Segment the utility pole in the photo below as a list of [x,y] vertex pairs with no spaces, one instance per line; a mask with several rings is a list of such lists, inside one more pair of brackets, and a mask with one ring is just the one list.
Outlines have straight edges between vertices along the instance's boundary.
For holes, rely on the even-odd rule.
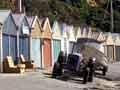
[[114,20],[113,16],[114,18],[113,13],[113,1],[112,0],[110,1],[110,5],[111,17],[111,29],[110,27],[112,33],[113,31],[114,33]]
[[22,10],[22,0],[20,0],[19,3],[19,11],[21,14]]

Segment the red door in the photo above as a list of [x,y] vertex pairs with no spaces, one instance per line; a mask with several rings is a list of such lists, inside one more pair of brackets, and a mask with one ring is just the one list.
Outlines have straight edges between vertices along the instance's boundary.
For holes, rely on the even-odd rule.
[[51,50],[51,40],[47,39],[44,39],[43,51],[44,59],[44,67],[47,68],[51,66],[52,66],[51,53],[52,53]]

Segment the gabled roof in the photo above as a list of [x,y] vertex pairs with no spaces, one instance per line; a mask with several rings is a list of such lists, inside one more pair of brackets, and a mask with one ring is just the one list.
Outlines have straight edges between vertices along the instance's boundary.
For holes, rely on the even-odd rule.
[[87,38],[87,33],[88,35],[87,30],[85,26],[82,31],[82,36],[83,38]]
[[54,21],[52,29],[53,34],[52,35],[53,38],[56,39],[61,39],[61,36],[62,34],[59,22],[55,21]]
[[35,16],[29,17],[31,16],[26,16],[29,26],[32,27],[33,22],[35,18]]
[[47,25],[47,23],[50,30],[50,32],[52,32],[49,20],[48,16],[47,18],[43,19],[40,19],[41,25],[43,29],[43,31],[44,31]]
[[120,46],[120,35],[118,34],[115,38],[114,42],[116,43],[114,44]]
[[65,23],[61,23],[60,26],[62,34],[63,36],[64,32],[66,32],[66,24]]
[[99,32],[92,32],[92,38],[96,40],[97,40],[98,36],[99,36]]
[[112,38],[115,44],[116,45],[120,46],[120,34],[118,33],[111,33]]
[[81,25],[80,29],[81,27],[81,37],[83,38],[87,38],[90,31],[88,30],[90,30],[88,25],[84,24],[85,25]]
[[79,28],[81,28],[81,35],[83,35],[84,31],[84,27],[83,26]]
[[76,40],[75,35],[74,26],[72,25],[69,26],[69,32],[68,30],[69,36],[69,40],[71,41],[75,41]]
[[87,37],[90,38],[92,37],[92,32],[91,27],[88,27],[88,30]]
[[113,37],[112,36],[110,32],[104,32],[104,37],[105,35],[106,41],[109,37]]
[[100,32],[98,37],[97,40],[100,41],[105,41],[106,39],[104,34],[102,33],[104,32]]
[[118,36],[119,38],[119,34],[117,33],[111,33],[113,40],[115,40]]
[[61,26],[62,37],[67,38],[69,37],[68,32],[68,27],[66,23],[62,23]]
[[74,33],[75,37],[77,37],[78,29],[78,27],[74,27]]
[[55,31],[57,25],[60,29],[58,22],[59,21],[54,21],[52,28],[52,32],[56,32]]
[[2,25],[10,14],[12,12],[9,10],[0,10],[0,22]]
[[106,38],[106,40],[105,44],[108,45],[113,45],[114,43],[114,41],[110,32],[106,32],[108,33],[104,33],[104,34]]
[[79,26],[77,29],[77,33],[76,38],[81,38],[82,34],[81,36],[81,28]]
[[40,19],[40,23],[43,28],[45,22],[45,18],[40,18],[39,21]]
[[66,31],[65,31],[68,38],[70,38],[70,30],[73,28],[69,25],[66,25]]
[[39,25],[39,29],[40,27],[41,31],[43,31],[41,23],[39,18],[37,17],[39,16],[33,16],[28,18],[27,16],[28,22],[31,28],[34,28],[35,26],[36,21]]
[[16,25],[16,26],[20,26],[22,24],[22,20],[25,18],[25,14],[12,14],[14,21]]

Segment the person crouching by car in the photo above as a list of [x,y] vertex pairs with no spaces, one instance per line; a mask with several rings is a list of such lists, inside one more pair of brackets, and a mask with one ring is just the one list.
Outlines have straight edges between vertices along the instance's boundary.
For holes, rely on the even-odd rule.
[[55,78],[58,76],[61,76],[63,74],[63,70],[65,58],[65,55],[63,51],[60,51],[57,61],[55,62],[53,68],[52,77]]
[[87,59],[83,59],[81,62],[81,67],[83,71],[82,75],[83,77],[83,84],[86,84],[88,81],[89,70],[88,65]]
[[90,57],[88,63],[89,70],[88,81],[91,82],[93,81],[94,73],[95,68],[95,64],[96,58],[94,57]]

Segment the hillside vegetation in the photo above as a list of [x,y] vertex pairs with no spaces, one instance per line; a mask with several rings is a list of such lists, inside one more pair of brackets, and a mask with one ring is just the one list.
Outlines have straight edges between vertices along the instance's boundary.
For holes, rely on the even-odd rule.
[[[90,3],[86,2],[90,0],[22,0],[24,1],[23,4],[25,5],[25,9],[28,15],[37,15],[41,18],[42,17],[49,17],[52,24],[54,20],[58,20],[60,22],[65,22],[69,24],[72,24],[77,26],[79,25],[86,24],[91,26],[97,31],[101,30],[104,31],[110,31],[111,29],[111,19],[110,4],[110,0],[96,0],[95,5],[91,5]],[[114,32],[120,32],[119,30],[120,28],[120,1],[118,0],[113,0],[113,6],[114,14],[113,12],[114,20]],[[11,5],[9,4],[3,5],[4,3],[1,4],[2,1],[5,2],[9,1],[11,0],[0,0],[0,7],[2,6],[2,8],[13,8],[13,12],[15,10],[14,7],[15,7],[13,3]]]

